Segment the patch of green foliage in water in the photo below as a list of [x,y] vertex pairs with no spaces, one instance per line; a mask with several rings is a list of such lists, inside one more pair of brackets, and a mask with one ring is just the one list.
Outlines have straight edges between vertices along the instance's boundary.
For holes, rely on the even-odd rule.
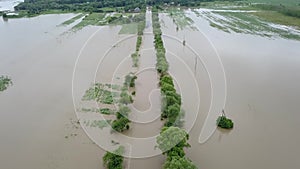
[[222,116],[224,115],[220,116],[219,116],[217,120],[217,126],[225,129],[232,129],[234,126],[234,124],[231,119],[227,118],[225,117],[227,116]]
[[4,91],[5,90],[10,86],[13,84],[10,78],[6,76],[0,76],[0,91]]

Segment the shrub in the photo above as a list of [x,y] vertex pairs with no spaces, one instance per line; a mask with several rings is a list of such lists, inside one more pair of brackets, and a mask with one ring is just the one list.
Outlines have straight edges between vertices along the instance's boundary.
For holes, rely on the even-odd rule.
[[217,125],[222,128],[227,129],[232,129],[234,125],[234,124],[231,119],[229,119],[222,115],[223,116],[219,116],[217,120]]
[[122,146],[121,145],[118,149],[111,153],[112,152],[105,152],[107,153],[103,156],[103,160],[104,164],[103,165],[108,169],[121,169],[124,167],[122,166],[124,157],[122,156],[124,153],[124,147]]
[[129,129],[129,124],[127,124],[131,121],[130,120],[123,116],[121,117],[120,118],[120,119],[115,120],[111,123],[113,124],[111,125],[114,130],[119,132],[123,132],[125,130]]
[[11,85],[12,85],[12,82],[10,78],[4,76],[0,76],[0,91],[4,91],[5,90]]
[[127,93],[129,92],[125,91],[122,91],[120,96],[121,96],[120,100],[119,101],[120,103],[125,104],[129,104],[133,102],[132,96]]

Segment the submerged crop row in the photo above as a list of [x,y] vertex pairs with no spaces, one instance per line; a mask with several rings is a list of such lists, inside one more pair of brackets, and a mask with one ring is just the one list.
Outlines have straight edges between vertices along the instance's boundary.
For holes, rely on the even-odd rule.
[[173,81],[172,77],[168,73],[168,69],[169,65],[166,59],[165,54],[166,51],[163,44],[162,37],[161,38],[162,33],[160,28],[159,17],[157,12],[154,9],[152,12],[152,23],[153,27],[154,39],[155,46],[157,59],[156,69],[160,75],[160,84],[162,99],[162,107],[161,120],[165,120],[165,123],[157,139],[158,148],[165,154],[168,156],[163,166],[164,169],[179,169],[183,168],[194,169],[198,168],[185,156],[184,148],[191,146],[186,142],[189,138],[188,133],[184,129],[180,128],[182,126],[184,113],[181,109],[181,97],[176,91]]

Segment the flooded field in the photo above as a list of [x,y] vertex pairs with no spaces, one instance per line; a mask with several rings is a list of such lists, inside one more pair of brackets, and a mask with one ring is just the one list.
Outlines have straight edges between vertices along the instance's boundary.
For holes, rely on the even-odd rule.
[[[198,164],[202,168],[220,168],[226,166],[226,168],[280,168],[284,167],[295,168],[298,166],[296,158],[300,151],[297,145],[300,139],[299,135],[295,134],[300,127],[298,120],[300,116],[298,112],[297,103],[300,97],[300,90],[296,88],[299,84],[300,76],[295,73],[299,70],[300,59],[299,42],[291,40],[285,40],[280,38],[270,39],[257,36],[234,33],[227,33],[216,30],[209,26],[209,22],[200,17],[191,16],[192,20],[199,31],[185,30],[176,32],[172,19],[165,15],[160,15],[164,21],[165,25],[164,33],[170,35],[186,40],[187,45],[190,45],[200,56],[204,58],[203,63],[212,58],[218,53],[224,66],[226,76],[227,90],[225,110],[228,114],[235,122],[235,128],[229,132],[218,130],[203,144],[199,144],[199,136],[204,121],[209,108],[209,101],[210,97],[206,80],[209,80],[205,74],[195,76],[199,83],[200,95],[200,113],[194,126],[190,133],[192,138],[191,140],[193,148],[187,151],[189,157]],[[167,38],[165,38],[166,48],[174,53],[186,57],[184,49],[177,47]]]
[[[75,32],[68,31],[75,25],[60,26],[75,14],[47,15],[31,18],[0,20],[0,75],[9,75],[14,84],[0,94],[0,120],[1,124],[0,159],[1,168],[30,168],[61,169],[102,168],[102,157],[108,147],[114,149],[118,143],[126,143],[127,156],[146,157],[133,159],[126,158],[125,163],[127,169],[147,169],[160,168],[165,158],[152,147],[153,139],[146,143],[141,140],[137,141],[129,138],[141,138],[155,137],[160,131],[162,124],[160,120],[160,92],[158,88],[158,79],[155,67],[156,62],[150,14],[146,15],[146,28],[144,32],[138,68],[133,68],[130,54],[135,51],[136,34],[118,34],[122,26],[90,26]],[[299,41],[283,39],[279,37],[270,38],[240,33],[228,33],[211,27],[208,20],[189,11],[188,15],[192,20],[194,29],[182,27],[176,31],[177,26],[169,15],[164,13],[160,14],[163,36],[167,59],[170,65],[169,71],[174,78],[177,90],[181,94],[185,113],[185,129],[190,132],[190,141],[192,148],[187,150],[187,156],[200,168],[230,168],[234,169],[262,168],[266,169],[295,168],[299,167],[297,159],[300,151],[297,145],[300,140],[298,132],[300,115],[297,106],[300,99],[300,74]],[[83,112],[81,108],[96,108],[103,106],[92,101],[83,102],[82,98],[86,90],[95,82],[123,85],[124,76],[133,71],[137,76],[135,97],[130,109],[131,129],[123,134],[111,134],[109,127],[100,128],[90,127],[83,122],[104,119],[99,113]],[[227,115],[235,121],[235,128],[228,132],[216,128],[215,119],[224,107]]]

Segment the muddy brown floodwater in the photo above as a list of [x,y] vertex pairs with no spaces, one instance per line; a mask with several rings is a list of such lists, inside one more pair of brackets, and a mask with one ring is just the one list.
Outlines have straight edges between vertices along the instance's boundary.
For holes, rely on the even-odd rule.
[[[159,119],[160,99],[157,87],[158,79],[154,68],[156,61],[151,24],[151,14],[147,12],[147,25],[143,39],[139,68],[133,70],[130,55],[135,49],[136,35],[119,35],[120,26],[88,27],[76,32],[66,32],[72,25],[64,27],[58,26],[67,19],[72,18],[73,14],[47,15],[31,18],[0,20],[0,75],[9,75],[14,84],[5,91],[0,93],[0,168],[15,169],[28,168],[63,169],[102,168],[102,157],[105,151],[97,145],[106,135],[96,137],[99,130],[86,127],[87,135],[78,123],[77,114],[80,122],[86,118],[100,118],[94,114],[85,115],[74,112],[81,106],[81,99],[85,91],[93,82],[112,83],[122,83],[123,76],[132,71],[137,71],[136,92],[135,101],[131,108],[133,112],[130,118],[134,121],[130,130],[124,135],[139,138],[155,136],[159,131],[162,124]],[[214,169],[219,168],[243,169],[258,168],[268,169],[299,168],[298,158],[300,152],[299,143],[300,115],[298,106],[300,98],[300,57],[300,42],[278,38],[270,39],[256,36],[232,33],[228,34],[211,27],[205,19],[188,12],[199,31],[187,29],[177,31],[172,19],[167,14],[160,14],[160,18],[164,23],[162,27],[164,44],[167,51],[167,58],[170,64],[170,71],[182,96],[183,108],[186,112],[184,129],[190,130],[190,142],[192,147],[187,150],[187,156],[200,168]],[[217,129],[209,139],[202,144],[198,142],[200,133],[211,104],[212,93],[210,78],[205,65],[189,47],[208,60],[216,55],[215,48],[224,66],[227,82],[227,90],[225,110],[228,116],[234,120],[236,126],[230,133]],[[164,160],[162,155],[140,159],[126,159],[126,165],[133,169],[159,169]],[[135,153],[142,155],[149,151],[157,152],[150,147],[145,146],[141,149],[136,149]],[[184,39],[188,45],[184,46],[173,38]],[[123,139],[118,134],[113,139]],[[109,131],[108,127],[101,131]],[[106,138],[107,144],[112,144]],[[142,121],[147,124],[138,123]]]

